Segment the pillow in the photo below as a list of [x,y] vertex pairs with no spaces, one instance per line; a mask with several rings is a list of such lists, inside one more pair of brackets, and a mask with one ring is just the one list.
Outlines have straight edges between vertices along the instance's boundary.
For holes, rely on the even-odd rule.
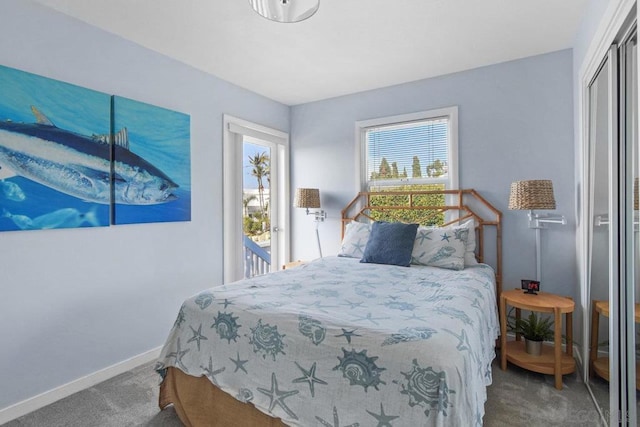
[[463,227],[468,229],[468,231],[463,231],[460,236],[465,244],[465,252],[464,256],[465,266],[477,265],[478,263],[475,256],[476,240],[475,222],[473,218],[459,224],[450,225],[450,226],[444,228],[451,229]]
[[368,242],[371,230],[371,225],[357,222],[351,222],[346,225],[345,234],[342,243],[341,249],[337,256],[344,257],[361,258],[364,254],[364,250]]
[[457,227],[431,228],[419,227],[414,243],[411,262],[414,264],[431,266],[457,270],[462,270],[465,265],[465,247],[466,235],[470,229],[459,226]]
[[362,263],[369,263],[386,264],[410,267],[411,260],[411,256],[418,228],[418,224],[408,224],[396,222],[392,223],[386,222],[374,222],[371,228],[370,236],[364,251],[364,255],[360,261]]
[[464,260],[465,266],[470,266],[478,264],[476,257],[475,251],[476,247],[476,236],[475,223],[473,218],[469,220],[464,222],[459,225],[461,227],[467,227],[469,230],[467,235],[467,239],[465,243],[465,251]]

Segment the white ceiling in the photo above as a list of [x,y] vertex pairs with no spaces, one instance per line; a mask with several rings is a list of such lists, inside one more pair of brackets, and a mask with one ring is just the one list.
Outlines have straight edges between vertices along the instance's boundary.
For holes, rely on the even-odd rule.
[[285,24],[268,21],[255,13],[246,0],[35,0],[40,3],[228,81],[288,105],[293,105],[431,77],[572,47],[575,35],[589,0],[322,0],[318,13],[306,21],[294,24]]

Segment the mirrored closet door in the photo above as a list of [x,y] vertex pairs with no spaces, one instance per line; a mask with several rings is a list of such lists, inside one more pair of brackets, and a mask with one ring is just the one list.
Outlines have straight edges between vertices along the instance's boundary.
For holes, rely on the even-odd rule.
[[637,27],[633,25],[621,43],[620,54],[620,66],[622,78],[620,83],[621,111],[621,129],[620,160],[621,168],[619,176],[622,195],[620,206],[624,223],[621,229],[621,236],[625,236],[621,266],[625,295],[620,302],[626,306],[620,311],[626,314],[626,321],[621,336],[626,354],[621,359],[627,361],[626,365],[627,389],[629,419],[637,421],[640,380],[640,371],[638,367],[638,337],[640,317],[640,293],[639,289],[640,277],[640,263],[639,214],[638,185],[640,154],[638,136],[638,74],[637,51]]
[[610,90],[610,74],[615,52],[611,50],[589,87],[589,105],[590,109],[589,124],[589,197],[587,206],[590,223],[589,232],[588,276],[591,318],[590,344],[588,356],[589,360],[589,380],[592,393],[603,413],[609,411],[610,352],[609,327],[610,310],[609,303],[609,260],[610,222],[609,197],[611,184],[609,162],[609,153],[613,134],[610,126],[612,109],[612,94]]
[[636,346],[640,317],[640,275],[638,271],[640,260],[638,232],[638,168],[640,157],[637,129],[638,123],[638,83],[636,23],[625,25],[595,73],[588,87],[588,142],[586,147],[585,208],[587,220],[584,232],[586,243],[586,273],[587,297],[584,323],[589,339],[587,354],[588,385],[604,419],[611,425],[626,424],[636,425],[638,401],[637,390],[640,386],[637,375],[638,352]]

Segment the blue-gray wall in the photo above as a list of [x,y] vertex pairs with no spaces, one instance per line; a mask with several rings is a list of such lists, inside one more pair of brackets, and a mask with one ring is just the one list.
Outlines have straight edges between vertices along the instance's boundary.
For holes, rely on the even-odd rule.
[[192,221],[186,223],[136,225],[94,229],[57,230],[1,233],[0,241],[0,409],[145,352],[163,344],[183,299],[203,289],[222,282],[222,114],[226,113],[285,131],[289,130],[289,107],[262,97],[29,1],[3,0],[0,16],[0,64],[108,93],[126,97],[186,113],[191,115],[192,195]]
[[[503,246],[504,288],[519,286],[521,278],[535,278],[535,233],[528,227],[526,211],[508,211],[507,206],[511,181],[526,179],[553,179],[557,208],[555,213],[565,215],[570,223],[564,226],[553,226],[542,232],[542,285],[544,290],[575,296],[577,283],[575,256],[574,185],[573,69],[571,49],[400,85],[292,107],[291,124],[292,154],[292,187],[320,187],[323,207],[330,217],[320,227],[324,254],[336,254],[340,244],[340,211],[356,194],[354,125],[355,121],[457,105],[459,109],[459,144],[460,188],[475,188],[503,213]],[[317,257],[312,220],[298,210],[293,212],[293,231],[292,254],[295,259],[308,259]]]

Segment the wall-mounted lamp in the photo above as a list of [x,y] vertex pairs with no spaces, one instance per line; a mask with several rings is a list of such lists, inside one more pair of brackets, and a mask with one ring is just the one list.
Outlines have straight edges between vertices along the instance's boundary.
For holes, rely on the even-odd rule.
[[293,23],[302,21],[310,17],[316,13],[319,8],[319,4],[320,0],[248,0],[252,7],[258,14],[267,19],[282,23]]
[[311,188],[298,188],[296,191],[294,201],[294,207],[299,208],[306,208],[306,215],[313,214],[316,224],[316,234],[319,253],[322,259],[322,252],[320,242],[318,227],[320,222],[323,222],[326,217],[326,212],[322,210],[312,211],[308,209],[318,209],[321,207],[320,202],[319,189]]
[[533,210],[545,209],[555,209],[556,205],[553,190],[553,185],[551,180],[527,180],[525,181],[516,181],[511,184],[508,208],[511,210],[529,210],[528,216],[529,220],[529,228],[535,229],[536,233],[536,280],[540,281],[541,277],[540,230],[544,228],[546,223],[551,223],[565,225],[566,221],[565,216],[554,216],[547,214],[537,214]]

